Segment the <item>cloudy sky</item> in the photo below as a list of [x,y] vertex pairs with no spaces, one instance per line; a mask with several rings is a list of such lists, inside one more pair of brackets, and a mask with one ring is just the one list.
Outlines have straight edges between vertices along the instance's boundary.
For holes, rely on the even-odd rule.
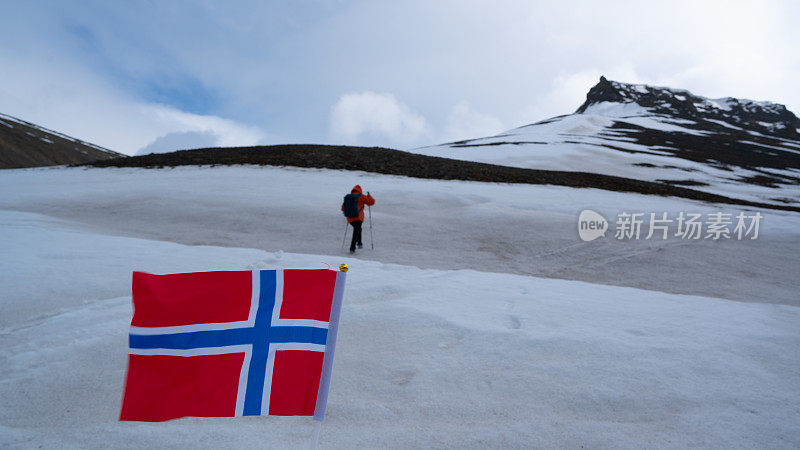
[[0,16],[0,111],[127,154],[184,148],[285,143],[325,143],[375,145],[406,148],[487,135],[575,110],[602,73],[614,80],[680,87],[708,97],[732,96],[780,102],[800,114],[800,27],[800,2],[672,1],[659,2],[571,1],[307,1],[5,1]]

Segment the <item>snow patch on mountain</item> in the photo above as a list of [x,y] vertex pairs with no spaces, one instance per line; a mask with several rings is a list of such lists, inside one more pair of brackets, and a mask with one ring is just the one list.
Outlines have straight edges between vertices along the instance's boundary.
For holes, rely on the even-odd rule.
[[800,135],[793,133],[800,120],[781,104],[732,98],[708,99],[683,90],[621,83],[601,78],[600,82],[588,92],[586,102],[573,114],[555,117],[488,137],[461,141],[409,150],[421,154],[526,168],[588,172],[688,186],[698,190],[753,201],[776,204],[800,203],[800,179],[796,171],[800,166]]

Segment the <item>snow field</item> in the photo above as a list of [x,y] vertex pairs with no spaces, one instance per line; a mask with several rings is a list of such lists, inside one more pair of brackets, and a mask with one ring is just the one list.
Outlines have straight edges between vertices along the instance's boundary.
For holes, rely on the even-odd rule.
[[[715,205],[678,199],[565,187],[429,180],[342,171],[247,166],[243,167],[185,167],[164,170],[55,168],[3,171],[0,175],[0,209],[32,212],[68,220],[74,227],[99,233],[153,239],[192,245],[214,245],[311,254],[345,254],[341,248],[345,222],[339,210],[343,195],[358,182],[378,199],[372,211],[376,249],[358,253],[358,258],[435,269],[466,269],[568,279],[746,301],[800,305],[796,249],[800,247],[800,215],[789,212],[764,210],[758,241],[685,241],[680,239],[627,241],[613,240],[613,230],[597,241],[581,242],[577,232],[577,217],[582,209],[596,210],[613,223],[619,213],[667,213],[674,219],[680,211],[708,214],[716,212],[752,214],[756,210],[728,205]],[[75,249],[78,255],[91,249]]]
[[[468,270],[435,270],[334,256],[306,255],[229,247],[195,246],[82,231],[74,224],[34,214],[2,211],[0,243],[6,254],[0,261],[4,298],[0,306],[0,444],[15,447],[104,448],[179,447],[183,448],[308,447],[315,424],[305,418],[183,419],[160,424],[117,423],[125,367],[130,309],[130,271],[143,270],[159,273],[202,270],[310,267],[350,264],[327,418],[319,438],[321,448],[388,447],[645,447],[790,448],[800,445],[800,428],[796,420],[800,398],[800,309],[794,306],[740,302],[562,280]],[[35,299],[35,308],[18,308],[20,296]]]

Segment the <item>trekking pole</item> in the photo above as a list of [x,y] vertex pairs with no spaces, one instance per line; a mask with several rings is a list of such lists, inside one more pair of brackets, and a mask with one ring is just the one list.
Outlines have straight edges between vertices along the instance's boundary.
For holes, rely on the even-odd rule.
[[343,250],[344,249],[347,233],[348,222],[346,221],[345,220],[345,225],[344,234],[343,238],[342,245],[341,249]]
[[[368,209],[370,226],[371,245],[371,249],[375,250],[374,249],[374,242],[373,227],[371,215],[371,207],[372,206],[368,205]],[[369,190],[367,194],[368,195],[370,195]]]

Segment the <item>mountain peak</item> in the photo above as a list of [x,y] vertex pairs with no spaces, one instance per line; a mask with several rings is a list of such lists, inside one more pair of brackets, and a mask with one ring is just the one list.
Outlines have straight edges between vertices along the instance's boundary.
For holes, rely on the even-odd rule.
[[730,97],[711,99],[693,94],[686,90],[652,86],[643,84],[632,84],[613,81],[601,76],[599,82],[588,91],[585,102],[575,111],[579,114],[592,112],[593,106],[604,103],[637,104],[652,113],[666,115],[688,120],[720,120],[735,126],[750,129],[763,133],[797,139],[800,135],[800,119],[783,105],[771,102],[755,101]]

